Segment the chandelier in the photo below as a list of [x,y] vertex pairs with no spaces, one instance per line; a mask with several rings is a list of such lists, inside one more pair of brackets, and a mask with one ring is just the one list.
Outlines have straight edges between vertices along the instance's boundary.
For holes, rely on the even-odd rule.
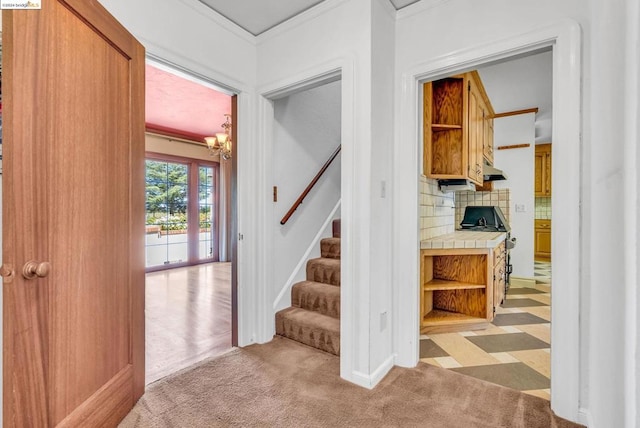
[[205,137],[206,144],[210,152],[211,156],[220,156],[221,159],[228,160],[232,157],[232,148],[231,131],[232,125],[230,121],[231,114],[225,114],[226,120],[221,126],[224,130],[224,132],[215,134],[215,136]]

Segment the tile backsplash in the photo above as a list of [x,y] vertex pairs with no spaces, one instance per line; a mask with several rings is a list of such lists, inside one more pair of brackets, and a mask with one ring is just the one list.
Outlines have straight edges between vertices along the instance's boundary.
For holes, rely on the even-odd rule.
[[420,234],[421,240],[429,239],[438,236],[454,232],[455,228],[454,221],[454,210],[455,206],[454,197],[454,193],[444,193],[439,190],[437,181],[420,175],[420,182],[419,186],[420,196],[419,202],[420,216]]
[[480,192],[468,191],[456,192],[455,203],[455,224],[457,228],[461,222],[464,216],[464,211],[467,206],[498,206],[504,214],[508,222],[510,222],[510,189],[500,189],[488,192]]
[[535,219],[551,219],[551,197],[535,197]]

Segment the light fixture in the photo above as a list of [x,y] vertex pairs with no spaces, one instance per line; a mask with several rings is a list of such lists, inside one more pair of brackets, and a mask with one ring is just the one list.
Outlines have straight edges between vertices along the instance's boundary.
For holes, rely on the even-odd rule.
[[215,137],[205,137],[205,141],[212,157],[219,155],[221,159],[227,160],[231,158],[232,154],[232,148],[231,131],[232,125],[230,121],[231,114],[225,114],[226,121],[221,125],[225,132],[215,134]]

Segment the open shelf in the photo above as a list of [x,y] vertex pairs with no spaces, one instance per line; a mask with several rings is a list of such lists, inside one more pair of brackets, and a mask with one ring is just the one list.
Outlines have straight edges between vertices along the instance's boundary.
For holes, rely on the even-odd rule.
[[485,329],[490,326],[489,322],[483,318],[474,317],[455,312],[434,309],[425,315],[422,321],[420,330],[421,334],[449,333],[459,331],[470,331],[474,330]]
[[486,288],[486,284],[477,284],[458,281],[440,279],[435,278],[425,284],[424,283],[423,291],[448,290],[454,290],[477,289],[482,289]]
[[433,123],[435,124],[431,124],[431,128],[434,132],[450,130],[462,129],[462,125],[453,125],[441,124],[437,124]]
[[461,313],[442,310],[437,309],[433,309],[425,315],[423,319],[423,323],[428,323],[429,325],[446,324],[450,324],[454,323],[456,324],[471,323],[486,322],[486,319],[467,315]]

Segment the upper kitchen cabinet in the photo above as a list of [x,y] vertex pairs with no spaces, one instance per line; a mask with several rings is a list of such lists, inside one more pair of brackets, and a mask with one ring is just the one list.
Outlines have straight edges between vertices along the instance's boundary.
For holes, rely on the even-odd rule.
[[551,196],[551,144],[535,145],[535,162],[534,166],[535,172],[535,177],[534,188],[535,196],[547,197]]
[[492,123],[494,113],[477,71],[467,73],[425,83],[424,88],[423,112],[424,134],[424,173],[427,177],[437,179],[468,179],[480,186],[483,182],[483,158],[490,154],[490,162],[492,162],[493,146],[493,130]]

